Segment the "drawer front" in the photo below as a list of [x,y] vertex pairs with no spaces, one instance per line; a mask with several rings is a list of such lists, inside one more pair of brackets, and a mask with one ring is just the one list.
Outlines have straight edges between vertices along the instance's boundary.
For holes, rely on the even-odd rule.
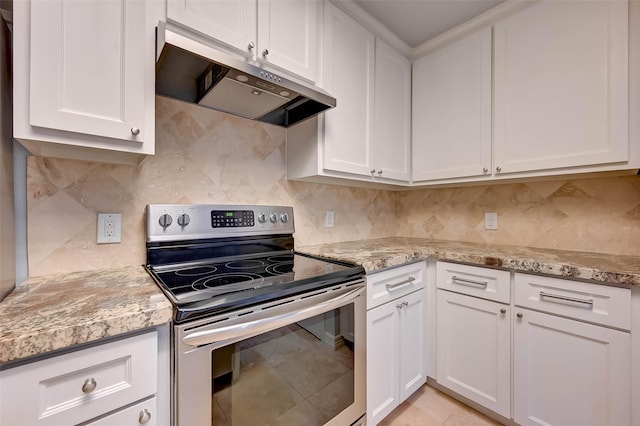
[[158,424],[156,404],[157,404],[155,397],[136,404],[127,408],[116,412],[112,414],[101,418],[93,422],[91,422],[86,426],[138,426],[142,425],[149,426],[154,426]]
[[437,283],[437,288],[453,291],[459,293],[496,301],[504,303],[510,303],[510,272],[474,266],[456,264],[445,262],[438,262],[436,271]]
[[367,309],[370,309],[402,296],[406,295],[414,291],[425,287],[426,273],[426,261],[422,261],[375,273],[366,276],[367,286]]
[[76,424],[83,422],[155,394],[157,386],[157,332],[148,333],[80,350],[9,369],[0,372],[0,424],[47,425]]
[[631,289],[594,284],[520,273],[515,273],[515,305],[572,318],[627,330],[630,330],[631,318]]

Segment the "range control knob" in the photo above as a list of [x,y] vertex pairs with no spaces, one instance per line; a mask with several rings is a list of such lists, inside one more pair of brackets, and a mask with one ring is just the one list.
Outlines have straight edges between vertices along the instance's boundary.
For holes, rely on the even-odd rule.
[[159,219],[159,223],[160,225],[163,229],[164,230],[171,225],[172,221],[172,217],[168,214],[164,213],[166,214],[161,215]]
[[276,223],[278,221],[278,217],[276,213],[272,213],[269,218],[270,222],[272,223]]
[[188,214],[184,213],[182,214],[180,214],[177,219],[178,224],[183,228],[187,226],[190,222],[190,217]]
[[264,213],[260,213],[258,216],[258,222],[261,223],[265,223],[267,220],[266,214]]
[[287,213],[282,213],[280,217],[281,222],[286,223],[288,222],[289,218]]

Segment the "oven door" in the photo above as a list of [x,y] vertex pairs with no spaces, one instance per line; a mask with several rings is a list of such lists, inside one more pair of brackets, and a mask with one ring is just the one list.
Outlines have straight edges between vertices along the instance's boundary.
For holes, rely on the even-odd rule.
[[232,317],[212,318],[175,326],[173,343],[175,384],[173,388],[174,422],[175,426],[192,425],[222,425],[247,426],[279,424],[330,425],[351,425],[365,414],[365,314],[364,281],[358,280],[306,295],[234,313]]

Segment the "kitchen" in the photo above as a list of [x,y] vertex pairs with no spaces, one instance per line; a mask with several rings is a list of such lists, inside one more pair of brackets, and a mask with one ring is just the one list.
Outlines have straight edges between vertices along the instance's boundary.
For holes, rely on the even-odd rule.
[[[332,185],[287,180],[287,132],[281,128],[250,121],[161,97],[155,97],[155,155],[145,158],[140,165],[126,165],[37,156],[29,156],[26,167],[26,181],[29,277],[134,266],[145,264],[144,208],[149,203],[269,204],[293,206],[296,217],[296,247],[345,241],[401,236],[413,236],[434,239],[561,249],[638,256],[635,244],[639,236],[640,185],[637,176],[584,176],[501,184],[419,189],[409,191]],[[102,212],[122,212],[122,243],[95,245],[96,215]],[[499,225],[496,231],[484,230],[484,212],[499,212]],[[331,229],[323,226],[327,209],[335,212],[335,226]]]

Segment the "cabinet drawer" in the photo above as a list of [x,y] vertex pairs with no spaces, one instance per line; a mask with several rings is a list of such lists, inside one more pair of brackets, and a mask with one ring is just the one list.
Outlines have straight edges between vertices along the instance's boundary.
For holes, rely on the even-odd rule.
[[140,426],[138,425],[154,426],[158,424],[156,404],[158,404],[155,397],[136,404],[127,408],[116,412],[110,415],[103,417],[98,420],[89,423],[87,426]]
[[442,262],[438,262],[436,272],[438,288],[505,303],[510,303],[510,272],[480,267]]
[[155,394],[157,386],[157,333],[153,331],[148,333],[80,350],[9,369],[0,372],[0,424],[43,425],[75,424],[86,421]]
[[406,265],[392,269],[367,275],[366,279],[367,283],[367,309],[370,309],[402,296],[406,295],[414,291],[425,287],[426,271],[426,262],[423,261]]
[[600,285],[526,274],[515,273],[515,305],[603,325],[629,330],[631,321],[631,293],[630,289]]

